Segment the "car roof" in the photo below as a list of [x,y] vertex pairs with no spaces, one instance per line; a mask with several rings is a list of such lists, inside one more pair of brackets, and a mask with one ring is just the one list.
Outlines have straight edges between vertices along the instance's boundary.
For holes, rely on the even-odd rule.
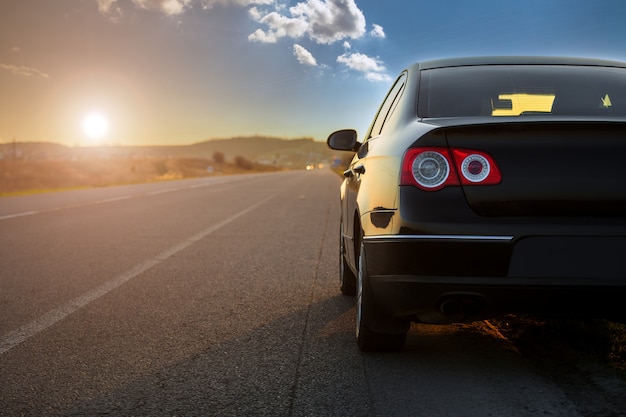
[[615,67],[626,68],[626,63],[617,61],[589,58],[563,57],[537,56],[487,56],[481,57],[446,58],[415,63],[411,69],[416,70],[421,70],[439,68],[466,66],[499,65],[561,65],[584,66],[592,66]]

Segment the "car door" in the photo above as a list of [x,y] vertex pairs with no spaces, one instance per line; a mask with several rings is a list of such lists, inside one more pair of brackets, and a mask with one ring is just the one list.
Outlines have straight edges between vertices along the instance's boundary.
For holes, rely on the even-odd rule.
[[[367,164],[368,154],[370,149],[378,138],[384,127],[385,123],[389,118],[403,91],[406,84],[407,73],[403,73],[398,78],[389,91],[385,99],[380,107],[374,120],[366,135],[366,137],[352,161],[346,174],[345,187],[345,193],[343,205],[345,236],[350,240],[351,244],[346,244],[349,261],[353,266],[357,265],[357,250],[361,231],[359,217],[364,209],[358,206],[358,196],[361,191],[363,182],[367,183]],[[368,192],[366,184],[363,192]]]

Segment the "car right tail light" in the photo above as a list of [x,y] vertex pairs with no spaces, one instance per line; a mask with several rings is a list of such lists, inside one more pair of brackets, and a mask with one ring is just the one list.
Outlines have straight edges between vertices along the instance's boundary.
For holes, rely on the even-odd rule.
[[493,158],[485,152],[465,149],[452,149],[452,153],[458,170],[460,174],[461,184],[466,185],[494,185],[501,182],[502,176],[498,166]]

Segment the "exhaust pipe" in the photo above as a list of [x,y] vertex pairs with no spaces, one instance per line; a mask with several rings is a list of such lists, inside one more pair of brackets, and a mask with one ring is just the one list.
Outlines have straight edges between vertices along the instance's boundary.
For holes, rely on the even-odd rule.
[[441,300],[432,310],[423,311],[416,314],[417,320],[425,323],[440,324],[460,323],[478,319],[484,311],[485,301],[480,295],[472,294],[456,294],[454,295],[449,295]]
[[447,299],[442,302],[441,303],[439,308],[442,313],[448,316],[464,316],[464,310],[463,303],[456,299]]

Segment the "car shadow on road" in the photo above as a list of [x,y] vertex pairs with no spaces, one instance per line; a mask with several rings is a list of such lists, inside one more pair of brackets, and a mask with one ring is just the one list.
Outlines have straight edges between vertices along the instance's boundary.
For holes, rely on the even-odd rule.
[[[394,353],[360,353],[354,339],[354,298],[336,295],[311,304],[230,340],[208,340],[204,350],[195,352],[184,360],[147,373],[140,378],[129,381],[83,400],[62,414],[73,416],[123,415],[128,416],[195,416],[199,415],[228,416],[252,415],[257,416],[332,415],[342,416],[405,415],[407,407],[427,404],[434,409],[447,408],[451,412],[464,410],[463,403],[475,396],[493,402],[495,395],[502,403],[501,410],[505,411],[511,384],[534,382],[529,392],[539,395],[545,384],[537,377],[528,375],[527,363],[501,339],[472,325],[434,326],[412,325],[405,350]],[[442,388],[446,390],[451,402],[440,397]]]
[[[256,415],[292,415],[302,397],[306,403],[309,396],[332,403],[337,395],[337,385],[353,386],[355,375],[362,379],[362,361],[353,340],[350,311],[353,307],[353,299],[337,295],[286,315],[231,340],[207,340],[206,349],[196,352],[185,360],[159,369],[93,398],[85,399],[72,410],[67,410],[63,415],[148,415],[153,416],[170,415]],[[325,388],[323,392],[309,393],[310,384]],[[311,380],[311,369],[315,371],[315,381]]]

